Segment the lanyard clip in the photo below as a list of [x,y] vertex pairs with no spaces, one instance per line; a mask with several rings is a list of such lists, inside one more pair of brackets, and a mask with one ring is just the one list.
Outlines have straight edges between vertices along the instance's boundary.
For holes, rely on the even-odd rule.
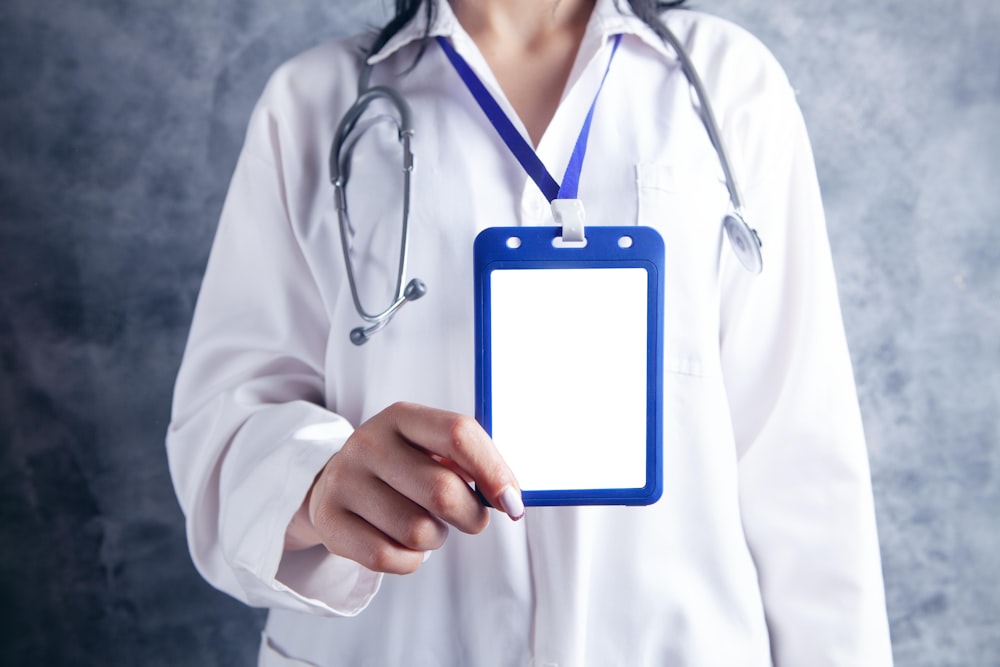
[[562,228],[562,243],[585,243],[585,209],[581,199],[554,199],[551,203],[552,214],[556,224]]

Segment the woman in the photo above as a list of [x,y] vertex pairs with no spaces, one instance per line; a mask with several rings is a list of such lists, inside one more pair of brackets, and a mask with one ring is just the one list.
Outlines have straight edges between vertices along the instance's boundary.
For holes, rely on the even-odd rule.
[[[810,148],[794,95],[779,66],[756,40],[723,20],[684,10],[663,13],[704,79],[753,219],[765,243],[766,268],[758,277],[745,272],[724,243],[721,221],[731,206],[718,160],[679,62],[650,3],[607,0],[432,0],[396,3],[399,14],[382,33],[332,42],[293,59],[274,74],[254,112],[218,230],[178,381],[167,447],[196,565],[213,585],[250,604],[272,608],[261,649],[261,665],[884,665],[891,664],[869,474]],[[666,241],[663,497],[650,507],[531,508],[525,513],[515,474],[472,418],[472,239],[485,226],[554,224],[547,200],[509,152],[434,38],[441,36],[463,57],[552,173],[562,173],[591,103],[600,89],[579,184],[589,224],[654,226]],[[326,161],[337,123],[354,101],[366,52],[373,85],[390,85],[413,107],[414,153],[408,272],[427,281],[428,294],[360,348],[347,341],[358,320],[347,283]],[[395,278],[395,258],[382,242],[399,229],[398,145],[378,137],[358,141],[351,172],[356,265],[365,302]],[[492,517],[467,487],[470,480],[505,514]]]

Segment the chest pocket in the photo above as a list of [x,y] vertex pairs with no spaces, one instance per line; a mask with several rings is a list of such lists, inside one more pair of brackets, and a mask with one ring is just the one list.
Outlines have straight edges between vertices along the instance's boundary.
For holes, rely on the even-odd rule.
[[723,237],[722,219],[729,207],[728,193],[715,165],[703,167],[662,163],[641,163],[636,166],[638,224],[653,227],[662,235],[665,247],[665,351],[664,372],[698,376],[719,374],[719,260]]

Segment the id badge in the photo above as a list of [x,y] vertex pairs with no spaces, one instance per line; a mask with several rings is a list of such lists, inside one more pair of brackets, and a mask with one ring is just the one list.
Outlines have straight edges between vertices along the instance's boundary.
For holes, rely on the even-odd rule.
[[561,227],[496,227],[481,231],[474,245],[475,283],[476,416],[520,482],[525,505],[647,505],[656,502],[662,493],[662,406],[664,245],[659,233],[648,227],[590,227],[583,242],[563,242]]

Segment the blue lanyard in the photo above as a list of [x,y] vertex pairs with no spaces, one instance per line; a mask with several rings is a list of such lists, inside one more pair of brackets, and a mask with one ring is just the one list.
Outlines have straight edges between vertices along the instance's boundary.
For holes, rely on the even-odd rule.
[[455,69],[481,108],[485,113],[509,149],[514,155],[527,173],[536,183],[548,201],[577,198],[580,176],[595,107],[621,39],[621,34],[615,36],[613,47],[605,71],[590,107],[568,163],[561,186],[555,181],[533,149],[519,132],[465,60],[444,37],[438,35],[437,40]]

